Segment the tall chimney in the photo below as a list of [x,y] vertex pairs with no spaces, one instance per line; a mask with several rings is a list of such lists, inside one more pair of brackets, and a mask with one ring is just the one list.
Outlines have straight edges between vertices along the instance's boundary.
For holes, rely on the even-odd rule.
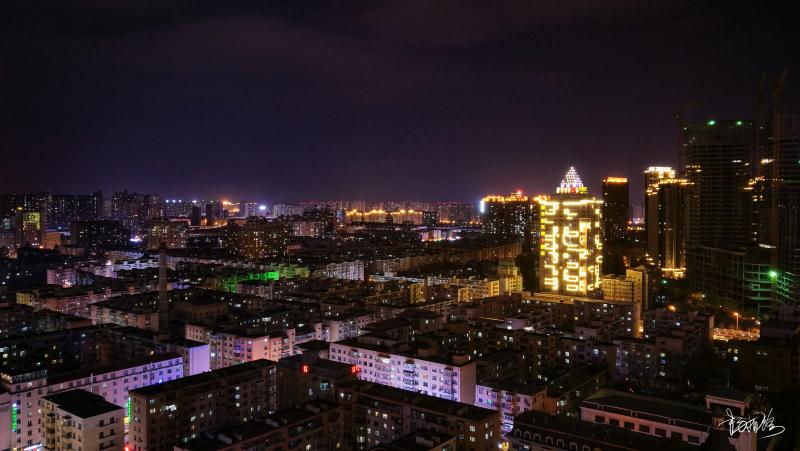
[[169,335],[168,325],[169,321],[168,306],[167,283],[167,250],[166,243],[162,241],[159,248],[159,300],[158,304],[159,316],[159,331],[161,335]]

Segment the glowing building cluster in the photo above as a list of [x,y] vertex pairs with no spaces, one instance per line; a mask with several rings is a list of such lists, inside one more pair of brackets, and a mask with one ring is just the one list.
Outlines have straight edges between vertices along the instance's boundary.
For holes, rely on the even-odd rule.
[[541,245],[540,256],[540,289],[549,292],[580,296],[585,296],[600,289],[603,240],[602,235],[602,215],[601,210],[603,202],[589,195],[587,190],[574,168],[570,168],[553,197],[539,200]]
[[381,209],[375,209],[367,211],[352,210],[345,212],[346,224],[363,222],[405,224],[421,225],[423,222],[423,211],[407,210],[404,209],[392,211],[388,211]]

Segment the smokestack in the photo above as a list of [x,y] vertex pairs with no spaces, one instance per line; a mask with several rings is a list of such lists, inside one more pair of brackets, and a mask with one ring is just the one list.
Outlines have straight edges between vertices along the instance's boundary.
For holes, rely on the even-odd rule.
[[167,283],[167,251],[166,243],[162,241],[159,248],[159,304],[159,331],[161,335],[169,335],[168,328],[169,319],[168,308]]

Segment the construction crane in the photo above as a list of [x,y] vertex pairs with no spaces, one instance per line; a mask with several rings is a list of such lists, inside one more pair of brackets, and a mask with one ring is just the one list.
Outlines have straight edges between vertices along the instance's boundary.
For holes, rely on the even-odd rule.
[[673,118],[676,122],[678,127],[679,151],[678,157],[679,157],[677,172],[680,176],[685,177],[685,163],[686,156],[685,154],[686,150],[683,142],[684,136],[684,129],[687,124],[685,118],[686,113],[691,109],[694,103],[693,101],[688,101],[680,109],[673,114]]
[[752,166],[755,166],[754,171],[751,168],[751,173],[756,176],[762,176],[762,165],[759,163],[762,158],[763,153],[760,148],[761,142],[761,134],[763,127],[764,120],[763,113],[764,89],[766,81],[766,73],[762,73],[757,90],[753,97],[753,118],[754,122],[753,133],[753,147],[752,151],[754,158],[750,159],[753,163]]

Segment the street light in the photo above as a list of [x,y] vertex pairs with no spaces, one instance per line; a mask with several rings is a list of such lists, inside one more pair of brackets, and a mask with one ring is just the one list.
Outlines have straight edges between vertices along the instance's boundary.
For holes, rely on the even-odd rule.
[[739,328],[739,316],[740,316],[738,312],[734,312],[733,314],[736,320],[736,329],[738,332]]

